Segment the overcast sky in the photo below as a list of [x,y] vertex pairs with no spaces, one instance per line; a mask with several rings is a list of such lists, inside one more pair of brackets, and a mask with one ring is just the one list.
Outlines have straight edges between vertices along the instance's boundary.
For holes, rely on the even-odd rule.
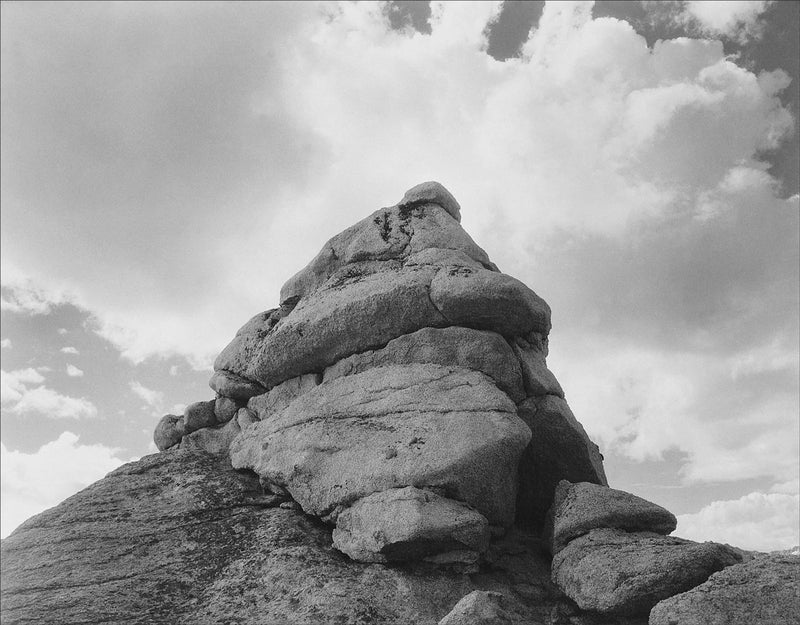
[[798,215],[798,2],[318,3],[2,3],[2,534],[125,462],[153,452],[152,432],[160,416],[214,395],[207,385],[213,358],[253,314],[277,305],[280,285],[311,259],[328,238],[380,207],[396,203],[410,186],[432,178],[446,185],[462,204],[463,226],[503,270],[521,279],[549,302],[554,312],[549,362],[576,414],[604,453],[610,484],[656,501],[679,515],[678,535],[768,551],[798,545],[799,220]]

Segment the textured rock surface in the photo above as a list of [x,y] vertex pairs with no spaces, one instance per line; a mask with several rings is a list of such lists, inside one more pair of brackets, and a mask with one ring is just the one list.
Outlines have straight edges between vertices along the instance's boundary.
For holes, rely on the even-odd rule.
[[699,543],[652,533],[629,533],[614,529],[595,529],[571,542],[553,558],[552,569],[553,581],[583,609],[604,613],[645,614],[661,600],[699,585],[713,573],[740,561],[742,557],[731,548],[715,543]]
[[479,513],[463,504],[414,487],[406,487],[379,492],[359,500],[338,516],[336,528],[333,532],[333,545],[354,559],[363,562],[389,562],[419,559],[424,556],[445,552],[466,550],[481,553],[485,551],[489,543],[489,529],[487,519]]
[[220,395],[234,399],[245,401],[251,397],[265,392],[266,390],[261,385],[236,375],[223,370],[214,371],[208,385]]
[[598,447],[591,441],[563,398],[553,395],[528,399],[519,406],[518,415],[530,428],[532,433],[531,442],[524,452],[520,465],[520,484],[517,505],[517,519],[523,526],[540,530],[544,525],[546,514],[551,505],[557,484],[562,480],[573,482],[589,482],[608,485]]
[[603,528],[618,528],[629,532],[648,531],[663,534],[668,534],[675,530],[677,522],[676,517],[663,507],[626,492],[586,482],[573,484],[562,480],[556,488],[551,512],[553,518],[549,528],[553,554],[564,548],[568,542],[594,529]]
[[448,614],[440,621],[438,625],[509,625],[513,623],[510,616],[501,606],[502,596],[499,592],[474,591],[460,600]]
[[215,427],[202,428],[184,436],[179,447],[183,449],[201,450],[211,454],[220,455],[227,455],[231,443],[241,430],[237,420],[231,419],[226,424]]
[[800,619],[800,557],[787,555],[767,555],[725,569],[712,575],[706,582],[693,589],[664,600],[657,604],[650,613],[649,625],[752,625],[756,624],[783,625],[796,625]]
[[[56,507],[29,520],[0,543],[2,567],[0,600],[3,622],[66,625],[82,623],[171,624],[226,623],[239,625],[333,623],[360,625],[368,623],[436,625],[466,594],[478,589],[503,593],[512,622],[562,625],[579,614],[577,608],[563,597],[549,579],[549,566],[533,536],[514,532],[490,547],[491,564],[472,577],[423,564],[394,567],[353,562],[332,547],[330,528],[299,512],[270,506],[276,498],[262,494],[256,476],[235,472],[221,460],[204,453],[170,450],[126,465]],[[613,625],[617,620],[593,621],[593,625]]]
[[460,222],[460,205],[452,194],[443,186],[439,183],[434,181],[428,181],[417,185],[407,191],[398,205],[405,208],[416,205],[428,203],[437,204],[443,208],[456,220]]
[[184,413],[185,431],[187,434],[202,428],[212,427],[216,425],[215,405],[215,401],[207,401],[195,402],[186,407]]
[[306,512],[334,519],[340,510],[357,500],[377,491],[406,486],[427,488],[473,505],[493,524],[508,525],[513,521],[517,462],[531,433],[517,416],[514,403],[484,374],[466,369],[428,364],[414,364],[377,368],[322,384],[302,395],[282,411],[248,428],[231,446],[231,458],[235,467],[251,469],[289,491]]
[[343,376],[359,373],[375,367],[397,364],[425,363],[458,366],[483,372],[490,377],[516,403],[525,397],[520,365],[507,342],[499,334],[458,327],[426,328],[394,339],[381,349],[364,352],[341,360],[325,370],[323,379],[327,382]]
[[181,442],[181,439],[185,433],[184,421],[184,417],[175,415],[168,414],[163,416],[157,425],[154,434],[154,441],[159,451],[163,451]]

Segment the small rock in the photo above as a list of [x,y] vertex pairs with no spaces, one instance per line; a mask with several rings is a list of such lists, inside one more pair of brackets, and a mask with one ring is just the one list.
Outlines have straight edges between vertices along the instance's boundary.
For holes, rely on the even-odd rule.
[[236,401],[230,398],[221,396],[215,400],[214,411],[217,423],[224,424],[231,420],[236,414],[238,409]]
[[744,563],[729,567],[712,575],[706,582],[688,591],[663,600],[652,609],[648,625],[753,625],[758,624],[781,625],[796,625],[800,616],[800,557],[776,554],[759,557]]
[[237,413],[236,419],[239,425],[242,430],[250,425],[259,421],[257,417],[254,412],[247,408],[240,408]]
[[278,505],[283,509],[296,510],[300,510],[301,506],[295,501],[284,501]]
[[217,370],[212,376],[209,382],[209,386],[220,395],[226,397],[243,401],[247,400],[251,397],[264,393],[267,390],[259,384],[224,370]]
[[159,451],[163,451],[179,443],[185,432],[184,423],[184,417],[168,414],[163,416],[155,428],[154,437],[154,441]]
[[625,530],[629,532],[648,531],[666,535],[675,530],[677,521],[675,516],[663,507],[626,492],[587,482],[574,484],[562,479],[557,486],[551,511],[552,522],[548,522],[547,532],[553,555],[563,548],[573,539],[597,528],[615,528]]
[[581,609],[608,614],[632,615],[645,614],[657,603],[663,599],[690,589],[706,581],[711,574],[739,562],[742,557],[731,548],[717,543],[697,543],[683,539],[646,532],[629,533],[616,529],[594,529],[587,534],[573,540],[552,559],[552,579]]
[[501,593],[476,590],[463,597],[444,618],[440,620],[438,625],[508,625],[512,623],[511,617],[500,605],[503,598]]
[[488,522],[483,515],[463,504],[415,487],[406,487],[376,493],[359,500],[339,515],[333,535],[333,545],[355,560],[365,562],[387,562],[409,560],[455,550],[479,553],[485,551],[489,543]]
[[457,221],[461,222],[460,205],[451,193],[442,185],[435,181],[427,181],[419,184],[406,191],[402,199],[398,204],[401,208],[411,205],[417,205],[425,203],[432,203],[437,204],[443,208]]
[[546,367],[545,353],[526,345],[527,341],[518,339],[512,343],[512,347],[520,363],[526,392],[529,397],[548,395],[554,395],[563,398],[564,394],[562,388],[552,372]]
[[236,420],[231,420],[223,426],[201,428],[183,437],[181,444],[181,449],[201,450],[214,455],[220,455],[227,454],[232,440],[239,434],[240,430],[239,426]]
[[184,413],[185,429],[187,434],[191,433],[199,429],[211,427],[217,424],[215,412],[215,400],[205,401],[192,403],[186,408]]

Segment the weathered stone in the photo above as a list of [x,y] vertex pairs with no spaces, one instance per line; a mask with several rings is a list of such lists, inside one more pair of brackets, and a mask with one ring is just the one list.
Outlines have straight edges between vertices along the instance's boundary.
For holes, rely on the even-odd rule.
[[742,557],[731,548],[715,543],[697,543],[679,538],[646,532],[630,533],[615,529],[595,529],[571,542],[554,556],[552,564],[553,579],[560,588],[583,609],[604,613],[633,614],[645,614],[659,601],[703,583],[712,573],[739,562]]
[[236,420],[242,430],[250,425],[259,421],[259,420],[255,413],[248,408],[241,408],[237,413]]
[[677,522],[676,517],[663,507],[626,492],[587,482],[573,484],[563,479],[556,487],[551,513],[552,521],[548,526],[553,553],[557,553],[570,541],[594,529],[603,528],[618,528],[629,532],[646,531],[667,535],[675,530]]
[[548,305],[523,283],[510,276],[488,270],[465,267],[454,267],[440,270],[433,279],[430,286],[430,299],[440,313],[448,320],[449,324],[494,331],[509,337],[526,335],[532,332],[548,333],[550,329],[550,310]]
[[489,265],[489,260],[486,254],[447,212],[444,208],[431,203],[413,206],[401,205],[381,209],[330,239],[314,259],[304,268],[284,284],[280,294],[280,302],[296,302],[311,295],[345,266],[366,262],[379,262],[371,266],[377,268],[380,262],[405,260],[408,256],[427,248],[438,248],[459,250],[478,263]]
[[214,411],[217,423],[223,424],[228,422],[236,415],[238,408],[236,401],[228,397],[219,397],[215,400]]
[[216,425],[215,404],[215,400],[191,403],[184,411],[185,433],[188,434],[202,428],[212,427]]
[[231,419],[225,425],[214,427],[210,427],[199,429],[183,437],[181,444],[181,449],[201,450],[214,455],[227,454],[231,443],[241,430],[238,423],[235,419]]
[[248,403],[248,408],[256,415],[258,420],[262,420],[285,409],[292,402],[303,394],[316,387],[321,381],[322,376],[318,374],[306,374],[288,380],[274,387],[266,393],[251,398]]
[[402,199],[397,205],[403,208],[430,203],[440,205],[450,215],[457,221],[461,221],[460,209],[460,205],[452,194],[442,185],[435,181],[427,181],[419,184],[406,191]]
[[239,376],[223,370],[219,370],[214,372],[209,382],[209,386],[221,396],[227,397],[242,401],[247,401],[250,397],[264,393],[266,390],[260,384],[245,379]]
[[526,341],[517,337],[512,343],[513,350],[519,361],[522,369],[525,391],[529,397],[548,395],[554,395],[564,398],[564,393],[559,383],[553,374],[547,367],[544,353],[540,350],[534,348]]
[[541,529],[548,511],[552,503],[556,486],[562,480],[573,482],[588,482],[607,485],[600,452],[575,417],[564,399],[553,395],[525,400],[518,408],[518,415],[532,430],[531,442],[523,453],[519,471],[520,484],[517,505],[517,520],[526,528]]
[[497,385],[516,403],[525,398],[520,367],[507,342],[499,334],[457,327],[442,328],[424,328],[416,332],[393,339],[384,348],[357,354],[341,360],[324,370],[323,380],[327,382],[342,376],[356,374],[375,367],[397,364],[426,363],[459,366],[483,372],[494,380]]
[[374,492],[406,486],[426,488],[472,505],[493,524],[508,526],[513,520],[517,462],[530,436],[528,428],[517,417],[514,403],[485,374],[461,368],[426,364],[382,367],[322,384],[296,399],[288,408],[248,428],[247,435],[237,438],[231,447],[231,459],[236,468],[248,468],[286,488],[305,511],[333,520],[341,509]]
[[355,560],[363,562],[392,562],[418,559],[423,556],[458,550],[465,550],[479,553],[487,550],[489,539],[488,522],[483,515],[463,504],[427,491],[411,487],[391,489],[373,494],[359,500],[339,515],[333,535],[333,545]]
[[445,617],[437,625],[511,625],[513,622],[510,615],[502,608],[501,603],[503,598],[502,593],[482,591],[474,591],[461,599]]
[[706,582],[692,589],[659,602],[650,612],[649,625],[796,625],[800,616],[800,557],[788,555],[765,555],[725,569],[712,575]]
[[179,443],[185,432],[184,423],[184,417],[168,414],[163,416],[155,428],[154,437],[154,441],[159,451],[163,451]]
[[404,625],[436,625],[463,596],[477,589],[501,591],[516,622],[552,625],[569,622],[550,615],[577,613],[550,582],[548,560],[540,553],[536,537],[515,532],[492,544],[493,564],[479,575],[469,576],[428,565],[385,566],[351,561],[332,547],[330,529],[302,513],[275,507],[275,496],[263,494],[253,473],[233,471],[222,457],[174,449],[127,464],[59,505],[29,520],[0,543],[0,609],[3,623],[34,623],[42,625],[89,623],[125,623],[131,625],[217,623],[303,625],[318,623]]

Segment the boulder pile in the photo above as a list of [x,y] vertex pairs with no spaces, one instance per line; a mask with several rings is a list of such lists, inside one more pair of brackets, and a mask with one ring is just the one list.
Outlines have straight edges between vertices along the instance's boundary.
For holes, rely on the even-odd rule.
[[559,384],[546,365],[551,312],[547,304],[523,283],[501,272],[459,224],[460,206],[439,183],[429,182],[410,189],[398,204],[378,211],[328,241],[319,254],[281,288],[280,307],[258,314],[245,324],[216,360],[211,384],[217,399],[190,405],[182,418],[167,414],[157,428],[155,440],[161,450],[175,445],[228,454],[234,467],[256,471],[268,492],[290,496],[306,512],[335,525],[334,544],[353,559],[374,563],[433,557],[438,562],[476,562],[491,537],[516,524],[540,528],[559,479],[606,484],[601,455],[569,409]]
[[2,542],[2,610],[4,623],[418,623],[448,625],[539,623],[546,625],[647,625],[692,625],[696,623],[795,623],[798,612],[798,557],[753,558],[730,546],[672,538],[677,519],[663,507],[608,486],[600,452],[568,407],[562,388],[547,366],[550,308],[534,291],[499,270],[460,225],[460,205],[442,185],[430,181],[414,187],[394,206],[383,208],[329,240],[315,258],[282,287],[279,307],[252,316],[217,357],[210,383],[216,397],[190,404],[182,415],[164,415],[154,431],[159,453],[126,465],[47,512],[30,519]]

